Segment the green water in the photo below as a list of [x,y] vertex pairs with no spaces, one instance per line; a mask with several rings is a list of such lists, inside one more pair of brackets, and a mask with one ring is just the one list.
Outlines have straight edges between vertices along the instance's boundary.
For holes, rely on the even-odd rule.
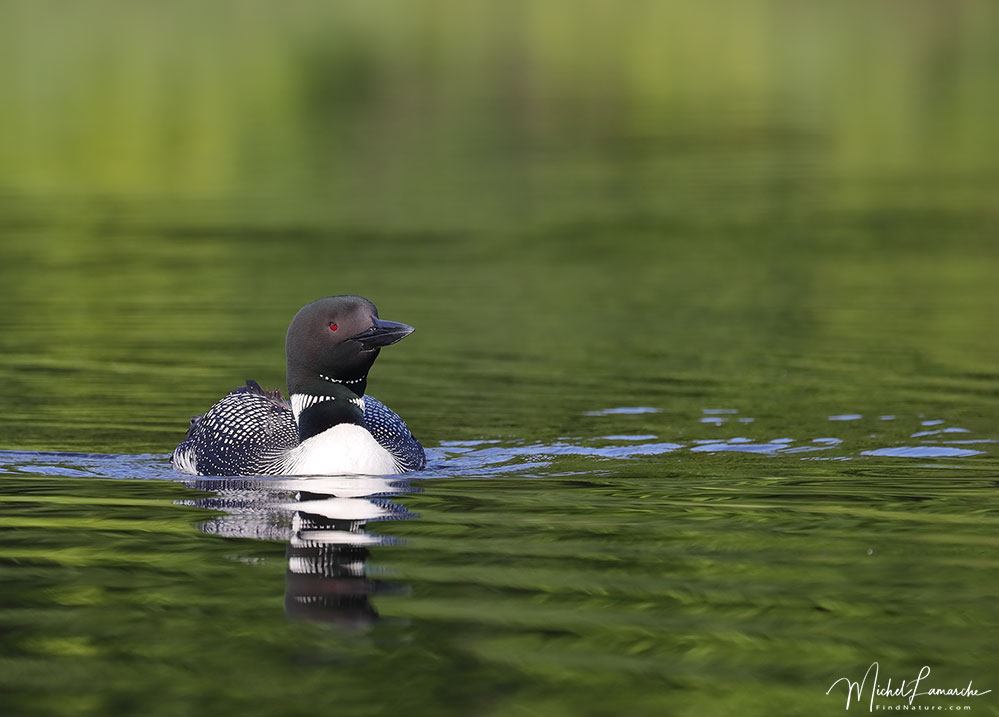
[[[981,698],[917,697],[915,705],[971,705],[973,714],[999,714],[999,608],[999,331],[999,84],[999,10],[984,2],[445,3],[139,4],[110,1],[84,4],[0,3],[0,567],[0,712],[13,715],[792,715],[845,713],[844,676],[859,680],[874,660],[895,685],[930,665],[929,686],[993,689]],[[164,460],[194,416],[248,377],[284,389],[283,332],[301,304],[331,293],[360,293],[418,332],[380,354],[368,390],[401,414],[430,451],[428,472],[394,481],[185,480]]]

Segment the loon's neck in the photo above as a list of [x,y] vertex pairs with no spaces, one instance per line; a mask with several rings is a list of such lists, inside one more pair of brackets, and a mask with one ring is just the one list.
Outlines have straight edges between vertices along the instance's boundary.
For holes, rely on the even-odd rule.
[[338,383],[318,377],[313,381],[304,382],[295,387],[291,395],[291,402],[301,442],[341,423],[363,425],[364,402],[363,397],[363,380],[359,392],[354,391],[354,387],[346,383]]

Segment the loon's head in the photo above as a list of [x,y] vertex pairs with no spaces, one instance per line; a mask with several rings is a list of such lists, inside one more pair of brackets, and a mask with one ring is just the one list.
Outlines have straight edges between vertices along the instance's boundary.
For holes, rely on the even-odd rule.
[[[396,343],[414,331],[412,327],[405,324],[379,319],[377,310],[373,303],[359,296],[346,295],[322,298],[301,308],[290,323],[286,339],[287,375],[289,391],[302,439],[334,423],[346,421],[360,422],[367,375],[381,348]],[[303,426],[303,416],[308,419]]]

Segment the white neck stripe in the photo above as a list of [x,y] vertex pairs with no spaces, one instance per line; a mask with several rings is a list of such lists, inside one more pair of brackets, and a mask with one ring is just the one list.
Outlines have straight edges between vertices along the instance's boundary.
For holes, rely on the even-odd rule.
[[[294,417],[297,422],[302,412],[313,405],[323,402],[336,400],[336,396],[327,395],[293,394],[291,397],[291,401]],[[349,403],[355,405],[363,412],[365,409],[364,399],[359,397],[349,398]]]
[[293,394],[291,397],[292,410],[296,421],[297,422],[301,413],[308,408],[320,402],[331,400],[335,400],[335,396],[321,395],[299,394]]

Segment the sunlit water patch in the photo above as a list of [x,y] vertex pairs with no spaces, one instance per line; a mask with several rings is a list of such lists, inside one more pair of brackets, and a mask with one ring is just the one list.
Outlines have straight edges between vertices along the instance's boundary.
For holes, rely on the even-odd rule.
[[650,407],[616,407],[592,411],[588,411],[585,415],[592,416],[629,415],[634,415],[658,413],[661,409]]

